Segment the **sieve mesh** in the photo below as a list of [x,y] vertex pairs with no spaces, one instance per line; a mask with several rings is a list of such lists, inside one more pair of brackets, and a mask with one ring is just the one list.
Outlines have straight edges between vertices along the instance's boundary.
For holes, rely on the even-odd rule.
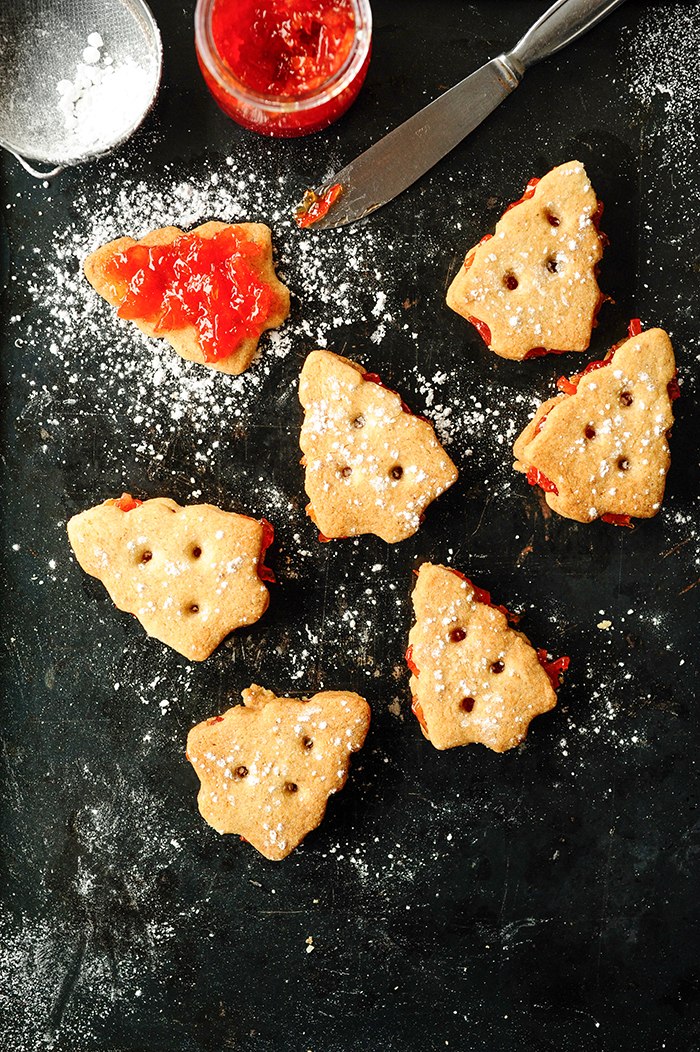
[[[74,164],[105,152],[122,142],[138,127],[154,101],[160,79],[162,52],[159,32],[148,8],[139,0],[13,0],[0,4],[0,144],[21,157],[59,165]],[[130,60],[149,74],[144,78],[143,99],[139,95],[132,110],[124,113],[124,127],[113,133],[108,141],[76,141],[76,135],[68,130],[58,104],[57,83],[74,77],[90,34],[98,32],[104,40],[104,53],[111,56],[116,67]]]

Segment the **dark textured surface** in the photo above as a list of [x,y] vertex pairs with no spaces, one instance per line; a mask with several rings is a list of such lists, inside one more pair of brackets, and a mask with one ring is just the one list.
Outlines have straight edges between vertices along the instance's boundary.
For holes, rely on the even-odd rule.
[[[192,43],[192,4],[153,0],[165,45],[165,81],[155,110],[136,138],[113,157],[63,174],[43,188],[4,155],[0,164],[2,202],[4,557],[0,963],[0,1048],[65,1052],[350,1052],[577,1049],[586,1052],[699,1048],[697,733],[695,650],[698,618],[697,455],[698,180],[697,103],[698,5],[629,2],[587,37],[528,74],[522,86],[452,155],[362,228],[300,236],[288,223],[289,209],[302,193],[451,84],[514,42],[545,5],[375,0],[374,54],[365,87],[354,107],[332,128],[305,141],[266,141],[236,127],[215,108],[198,73]],[[630,316],[671,331],[682,381],[665,505],[657,517],[629,530],[556,518],[511,466],[511,441],[562,372],[573,372],[589,355],[511,363],[489,354],[471,327],[444,306],[444,289],[462,258],[533,176],[574,157],[584,162],[605,209],[603,227],[610,239],[599,281],[609,297],[590,347],[594,359],[624,335]],[[132,233],[117,196],[123,187],[154,216],[156,195],[227,175],[227,157],[262,190],[251,215],[196,215],[268,221],[295,301],[282,354],[269,351],[236,388],[222,376],[187,401],[195,366],[155,386],[152,348],[81,287],[80,254],[109,219],[117,232]],[[268,515],[277,529],[270,560],[278,576],[267,615],[196,667],[150,639],[71,560],[64,527],[68,516],[122,490]],[[432,506],[418,535],[392,549],[373,537],[321,546],[305,514],[295,379],[320,330],[329,347],[377,371],[418,411],[439,416],[461,479]],[[280,693],[310,694],[321,686],[359,690],[373,705],[373,726],[342,793],[331,799],[324,824],[284,863],[269,863],[235,837],[221,838],[202,823],[184,744],[190,725],[227,708],[253,680]],[[526,745],[500,757],[479,746],[439,753],[424,740],[412,715],[403,655],[411,616],[412,569],[425,559],[451,562],[523,618],[520,626],[537,645],[572,658],[557,710],[533,723]],[[328,260],[326,298],[298,246],[303,241]],[[378,289],[385,291],[388,320],[373,312]],[[352,309],[339,305],[341,282],[349,281]],[[657,33],[651,65],[644,33]]]

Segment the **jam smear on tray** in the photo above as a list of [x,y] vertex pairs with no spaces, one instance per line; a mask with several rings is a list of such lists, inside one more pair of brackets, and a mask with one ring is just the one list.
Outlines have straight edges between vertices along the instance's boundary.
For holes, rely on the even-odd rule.
[[319,196],[312,190],[307,190],[300,204],[294,211],[295,222],[299,228],[307,228],[325,216],[342,192],[343,188],[341,184],[336,184],[328,189],[325,194]]

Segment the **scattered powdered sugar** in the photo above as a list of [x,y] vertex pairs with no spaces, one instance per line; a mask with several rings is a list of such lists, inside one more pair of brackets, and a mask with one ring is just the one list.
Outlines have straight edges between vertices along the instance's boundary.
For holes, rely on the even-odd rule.
[[662,99],[663,118],[653,125],[653,134],[662,139],[664,160],[672,163],[679,176],[695,177],[696,171],[689,148],[698,143],[697,101],[700,96],[700,4],[695,2],[681,5],[651,6],[642,12],[628,47],[635,57],[634,74],[629,88],[645,109],[650,110]]
[[[275,360],[286,358],[292,349],[323,347],[338,341],[334,331],[368,320],[384,304],[357,276],[375,264],[377,235],[371,227],[360,228],[341,238],[326,235],[321,253],[315,232],[299,234],[288,215],[294,191],[283,178],[268,177],[228,158],[223,172],[212,172],[200,180],[164,180],[161,188],[125,177],[116,165],[108,178],[74,201],[74,215],[81,217],[66,228],[60,226],[29,281],[29,290],[40,308],[35,326],[28,333],[21,315],[10,320],[18,328],[17,346],[25,347],[27,359],[47,364],[51,383],[41,384],[27,373],[30,397],[50,405],[56,369],[64,374],[60,382],[88,391],[90,407],[111,418],[132,420],[150,437],[138,449],[156,458],[162,455],[151,437],[154,433],[165,441],[185,416],[193,430],[207,431],[217,419],[245,421]],[[292,287],[292,315],[280,329],[263,335],[254,365],[239,377],[226,375],[180,359],[165,341],[146,337],[131,323],[121,321],[84,279],[81,264],[88,253],[116,237],[127,235],[139,239],[152,229],[172,224],[186,230],[213,217],[227,222],[266,221],[272,228],[278,276]],[[76,422],[85,408],[85,401],[75,397]],[[57,425],[50,412],[43,423]]]
[[[31,326],[19,313],[10,320],[18,355],[23,410],[48,437],[88,427],[93,416],[108,421],[124,444],[111,451],[114,458],[151,460],[160,486],[168,475],[169,446],[184,428],[196,437],[187,472],[192,499],[209,499],[204,471],[221,458],[221,428],[244,437],[269,384],[280,382],[275,401],[280,415],[298,411],[296,366],[313,347],[325,347],[369,365],[372,354],[395,338],[398,310],[391,270],[392,247],[380,221],[324,236],[296,230],[288,216],[296,188],[277,168],[230,157],[215,169],[199,167],[196,176],[135,180],[120,161],[104,166],[102,180],[76,195],[69,222],[56,224],[53,237],[39,250],[26,287],[33,301]],[[40,891],[52,905],[52,916],[0,916],[1,965],[7,980],[0,992],[0,1017],[16,1052],[53,1045],[60,1022],[74,1047],[89,1046],[100,1018],[143,1011],[140,986],[147,974],[167,986],[170,953],[158,954],[193,918],[155,899],[152,871],[173,866],[179,854],[171,787],[159,792],[123,781],[105,756],[105,766],[80,772],[90,793],[78,799],[74,826],[80,847],[70,892],[84,930],[64,908],[64,898]],[[280,330],[264,335],[253,367],[235,378],[181,360],[165,341],[147,338],[99,298],[80,273],[86,254],[123,233],[138,238],[158,226],[174,224],[186,229],[209,219],[267,222],[272,228],[278,275],[293,289],[292,314]],[[408,583],[399,578],[393,550],[367,542],[343,542],[342,553],[318,544],[303,513],[303,496],[253,472],[246,498],[250,511],[285,525],[276,542],[278,566],[285,582],[325,578],[331,558],[349,568],[334,597],[334,615],[320,624],[302,616],[281,634],[261,623],[249,637],[234,635],[222,647],[226,660],[245,654],[284,659],[284,689],[334,688],[328,674],[339,654],[365,679],[375,711],[386,707],[400,736],[421,739],[410,710],[406,668],[392,663],[404,647]],[[600,645],[574,657],[565,681],[550,747],[566,772],[589,761],[591,739],[613,749],[645,749],[643,706],[662,707],[662,689],[624,667],[625,636],[636,631],[667,649],[667,668],[684,657],[673,652],[673,615],[660,599],[645,598],[631,608],[606,606],[598,615]],[[383,812],[374,838],[344,833],[324,851],[310,838],[288,865],[303,870],[305,851],[388,897],[390,918],[441,892],[454,850],[478,860],[473,799],[457,790],[442,809],[426,795],[417,811],[401,816],[392,798],[389,840]],[[502,512],[525,481],[510,470],[512,442],[543,398],[542,377],[487,385],[466,367],[457,374],[421,361],[412,378],[411,408],[428,417],[467,479],[475,479]],[[101,639],[121,617],[106,601],[76,614],[87,639],[99,639],[83,660],[117,692],[126,690],[153,724],[135,740],[144,760],[167,745],[181,757],[183,725],[206,704],[197,670],[179,665],[156,641],[129,640],[121,667],[105,671]],[[644,11],[634,40],[636,76],[631,88],[644,106],[664,98],[664,147],[680,175],[688,174],[683,142],[697,142],[693,117],[700,84],[697,60],[700,5]],[[696,505],[685,494],[681,507],[668,496],[659,514],[668,566],[692,553],[700,576]],[[351,791],[364,796],[362,831],[373,819],[377,802],[395,783],[369,779],[367,768],[400,780],[411,766],[367,750],[354,762]],[[46,569],[31,580],[33,588],[75,585],[62,529],[47,540]],[[377,625],[376,596],[396,596],[397,630]],[[83,1017],[71,1016],[70,984],[77,980],[94,994]],[[146,675],[136,648],[162,650],[163,676]],[[506,824],[511,800],[495,793],[488,803],[489,825]],[[263,863],[243,844],[240,865],[268,880]],[[519,928],[494,924],[493,939],[517,944]],[[320,958],[325,946],[315,928],[305,953]],[[376,938],[395,936],[381,917],[372,919]],[[553,622],[563,625],[572,613],[549,603]],[[578,691],[591,701],[570,712],[566,699]],[[192,836],[210,843],[211,831],[202,825]],[[116,892],[105,884],[105,873],[122,881]],[[473,758],[449,756],[456,770]],[[190,842],[181,849],[190,860],[197,852]],[[312,891],[334,884],[320,876]],[[423,811],[434,820],[424,836]],[[538,747],[535,730],[523,749]],[[566,536],[581,535],[571,523]],[[531,919],[520,922],[527,936]]]
[[[162,949],[176,937],[176,920],[167,904],[154,890],[154,875],[176,869],[182,846],[169,831],[172,819],[162,795],[128,783],[114,766],[85,767],[81,770],[83,793],[70,823],[75,850],[72,882],[55,896],[50,918],[42,911],[37,915],[0,913],[0,939],[3,982],[0,986],[0,1015],[3,1035],[14,1052],[63,1047],[56,1032],[66,1027],[73,1040],[88,1046],[99,1020],[110,1018],[116,1002],[127,1016],[139,1012],[140,982],[167,981],[170,968]],[[74,985],[91,992],[86,1006],[76,1009]],[[47,896],[51,896],[53,871],[46,872],[38,882]],[[131,814],[139,814],[138,830],[132,825]]]
[[439,439],[443,445],[458,444],[462,455],[473,459],[471,466],[486,467],[499,462],[528,420],[534,413],[541,400],[536,393],[514,392],[511,386],[491,384],[487,399],[479,378],[470,383],[468,378],[462,377],[458,386],[454,382],[454,378],[439,369],[428,378],[419,369],[416,374],[417,389],[425,400],[422,412],[433,424]]

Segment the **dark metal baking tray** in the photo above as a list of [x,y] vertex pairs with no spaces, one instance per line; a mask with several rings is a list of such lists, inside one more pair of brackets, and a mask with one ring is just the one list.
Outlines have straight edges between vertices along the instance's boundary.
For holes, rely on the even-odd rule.
[[[135,139],[108,158],[36,183],[7,155],[1,160],[4,604],[0,860],[0,1048],[65,1052],[363,1052],[463,1050],[684,1050],[700,1047],[696,652],[699,571],[697,409],[700,146],[697,140],[699,5],[629,1],[590,34],[529,73],[520,88],[440,165],[366,223],[335,232],[297,232],[289,212],[302,193],[449,86],[515,41],[545,3],[374,0],[374,53],[365,87],[353,108],[326,132],[301,140],[270,140],[242,130],[218,112],[200,76],[193,49],[193,1],[152,0],[165,48],[164,82],[157,106]],[[277,531],[270,558],[278,579],[265,617],[196,666],[146,636],[72,559],[64,526],[71,515],[123,490],[268,516]],[[658,516],[628,529],[559,519],[511,467],[512,440],[557,379],[622,339],[631,316],[671,332],[681,381],[665,502]],[[213,377],[121,323],[80,276],[81,257],[102,240],[173,220],[187,227],[208,219],[266,221],[273,231],[278,267],[294,293],[291,318],[243,378]],[[188,727],[229,707],[250,682],[302,696],[324,686],[358,690],[373,706],[371,733],[321,826],[283,863],[269,863],[238,838],[217,836],[196,812],[197,781],[183,753]],[[602,226],[609,238],[599,277],[607,296],[588,355],[510,363],[489,353],[472,327],[444,306],[445,288],[464,255],[532,178],[573,157],[583,161],[605,209]],[[430,509],[417,536],[392,548],[372,537],[321,545],[305,513],[296,384],[303,357],[319,344],[358,360],[437,424],[461,477]],[[500,756],[478,745],[440,753],[425,741],[411,712],[405,652],[414,569],[424,560],[450,562],[523,616],[519,626],[537,646],[572,657],[556,710],[534,721],[524,746]]]

